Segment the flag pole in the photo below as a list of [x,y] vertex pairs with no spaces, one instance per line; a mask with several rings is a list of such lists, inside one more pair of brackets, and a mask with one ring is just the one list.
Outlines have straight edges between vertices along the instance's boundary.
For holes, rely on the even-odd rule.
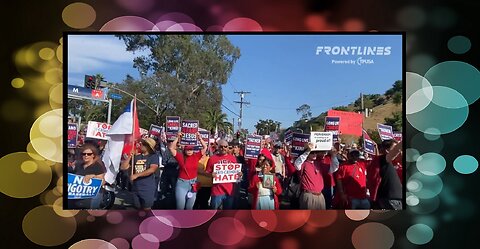
[[136,106],[136,93],[134,96],[134,100],[132,114],[132,148],[133,154],[131,158],[131,166],[132,164],[131,175],[135,174],[134,173],[134,163],[135,145],[135,135],[134,137],[135,131],[134,133],[135,123],[134,117]]

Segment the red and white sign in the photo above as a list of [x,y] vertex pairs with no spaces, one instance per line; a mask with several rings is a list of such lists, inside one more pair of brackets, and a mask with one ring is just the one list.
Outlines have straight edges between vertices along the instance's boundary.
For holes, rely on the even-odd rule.
[[104,99],[103,98],[103,94],[102,90],[97,90],[93,89],[92,92],[92,98]]
[[217,163],[219,164],[214,164],[214,168],[213,170],[216,174],[216,175],[213,179],[213,184],[224,183],[236,182],[240,180],[239,172],[241,172],[241,167],[242,165],[238,163]]
[[341,111],[333,110],[329,110],[327,114],[329,116],[339,117],[341,121],[339,124],[339,128],[340,134],[362,136],[362,131],[363,115],[358,113],[352,112]]
[[87,130],[86,137],[91,138],[99,139],[104,140],[108,140],[108,138],[106,135],[109,130],[110,130],[111,126],[110,124],[93,121],[89,121],[88,124]]
[[399,142],[402,141],[402,133],[398,132],[394,132],[393,135],[394,139]]

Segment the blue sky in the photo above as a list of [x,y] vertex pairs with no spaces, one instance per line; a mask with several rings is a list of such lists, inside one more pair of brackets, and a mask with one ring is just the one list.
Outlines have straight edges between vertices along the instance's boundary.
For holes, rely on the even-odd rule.
[[[241,56],[235,65],[231,77],[222,90],[224,96],[223,105],[238,115],[240,106],[232,101],[239,101],[241,97],[233,91],[249,91],[244,100],[252,104],[244,107],[242,127],[255,131],[254,126],[259,119],[273,119],[282,123],[281,127],[286,128],[301,117],[294,110],[303,104],[310,104],[314,117],[334,106],[346,105],[358,98],[361,92],[368,94],[375,93],[384,93],[397,80],[402,80],[402,43],[400,35],[324,35],[316,34],[314,35],[228,35],[230,41],[241,49]],[[124,43],[116,38],[104,35],[98,36],[69,36],[68,75],[69,84],[83,84],[84,74],[102,73],[109,82],[122,82],[127,73],[139,79],[139,72],[132,67],[134,57],[142,53],[133,54],[125,51]],[[328,55],[324,53],[316,54],[317,46],[370,47],[391,47],[391,55]],[[231,122],[234,117],[236,128],[238,117],[223,107]],[[353,60],[356,64],[335,64],[331,61]],[[357,64],[358,58],[373,60],[372,64]]]

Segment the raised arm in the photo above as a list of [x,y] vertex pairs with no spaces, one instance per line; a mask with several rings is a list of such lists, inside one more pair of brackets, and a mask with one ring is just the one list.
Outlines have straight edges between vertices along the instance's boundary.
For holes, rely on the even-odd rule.
[[306,151],[295,160],[294,165],[297,170],[300,171],[302,167],[303,162],[304,163],[308,156],[310,152],[314,147],[313,143],[309,143]]
[[177,149],[176,147],[179,140],[183,135],[183,133],[182,132],[178,132],[177,136],[176,137],[172,143],[170,144],[169,149],[173,157],[175,157],[177,153]]
[[196,133],[197,139],[198,141],[199,139],[200,144],[201,142],[202,147],[201,151],[202,155],[205,155],[208,148],[208,146],[202,138],[200,133],[198,132]]
[[403,140],[401,141],[395,145],[393,147],[386,156],[386,158],[387,162],[392,163],[393,159],[394,159],[402,152],[403,144]]

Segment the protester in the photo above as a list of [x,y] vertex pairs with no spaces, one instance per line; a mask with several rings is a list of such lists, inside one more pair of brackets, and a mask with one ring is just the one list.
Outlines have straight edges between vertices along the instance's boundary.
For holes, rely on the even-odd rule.
[[[324,196],[325,200],[326,209],[331,209],[332,205],[332,198],[334,193],[335,181],[333,176],[333,172],[337,171],[337,167],[332,169],[331,164],[332,166],[332,160],[338,160],[336,157],[336,150],[334,146],[330,152],[326,151],[321,151],[317,153],[317,161],[321,168],[321,172],[323,177],[324,183],[324,188],[322,192],[323,196]],[[335,165],[337,165],[336,163],[335,161]]]
[[401,154],[402,146],[402,142],[397,143],[393,140],[386,140],[382,142],[381,148],[383,153],[379,158],[379,172],[381,179],[380,183],[378,187],[377,196],[377,203],[379,208],[384,209],[389,209],[400,210],[403,208],[402,197],[402,185],[399,178],[397,173],[392,163],[393,160]]
[[211,195],[211,191],[213,183],[212,184],[213,180],[211,174],[206,174],[205,171],[209,157],[208,152],[207,154],[203,156],[200,160],[198,164],[197,176],[197,180],[199,181],[201,186],[197,193],[195,203],[193,208],[196,209],[200,209],[202,210],[209,209],[209,203],[208,203]]
[[[76,163],[72,165],[74,167],[68,167],[68,172],[78,175],[84,176],[83,180],[86,184],[93,178],[104,180],[104,176],[106,172],[106,168],[100,158],[98,149],[94,145],[90,144],[84,144],[81,149],[82,160],[76,161]],[[94,198],[89,199],[69,200],[68,204],[70,208],[86,209],[90,208],[93,209],[98,209],[101,203],[102,198],[103,197],[101,190]]]
[[172,146],[178,147],[177,143],[173,143],[173,141],[168,141],[167,143],[162,144],[162,161],[164,166],[160,181],[160,185],[161,195],[160,199],[164,200],[163,208],[170,209],[176,209],[175,193],[175,189],[178,176],[179,172],[179,166],[177,161],[168,148]]
[[[145,138],[141,140],[141,154],[135,155],[133,161],[133,174],[131,174],[130,179],[132,182],[132,189],[134,206],[138,209],[150,210],[154,203],[155,197],[155,193],[157,189],[154,174],[158,167],[159,163],[159,157],[155,153],[156,142],[151,138]],[[132,153],[122,162],[121,168],[125,170],[131,168],[131,161]]]
[[240,144],[238,140],[233,140],[230,144],[232,148],[232,155],[236,156],[237,163],[241,164],[242,177],[240,182],[234,185],[234,206],[240,209],[248,209],[248,200],[247,202],[248,194],[248,167],[246,161],[244,157],[241,153]]
[[273,160],[275,163],[275,172],[276,176],[280,179],[281,182],[283,182],[286,176],[285,162],[285,158],[284,157],[280,152],[281,144],[277,143],[276,143],[273,148],[272,155]]
[[359,161],[360,153],[357,149],[352,149],[348,154],[348,161],[340,165],[340,166],[336,174],[337,184],[336,192],[335,194],[344,209],[370,209],[370,203],[367,198],[366,175],[367,175],[365,163]]
[[[279,196],[282,192],[281,184],[277,176],[275,175],[271,165],[272,163],[268,158],[262,162],[262,175],[254,175],[252,180],[250,184],[249,191],[253,197],[252,204],[252,209],[261,210],[270,210],[279,209],[280,205]],[[272,187],[268,187],[264,186],[263,181],[266,175],[270,174],[274,179]]]
[[[222,206],[224,210],[233,209],[233,205],[234,197],[232,196],[233,192],[233,187],[234,183],[220,183],[212,185],[211,202],[210,204],[212,209],[218,209]],[[228,142],[222,139],[218,141],[218,153],[214,155],[209,159],[207,164],[206,173],[210,174],[214,179],[217,173],[213,172],[215,164],[220,163],[236,163],[236,158],[232,155],[227,154],[228,146]],[[241,171],[238,176],[241,177]]]
[[201,143],[202,147],[201,152],[194,153],[194,146],[188,145],[183,147],[183,153],[177,153],[175,144],[183,137],[183,133],[179,132],[177,136],[168,149],[178,162],[179,168],[179,174],[176,185],[175,192],[177,210],[192,210],[199,187],[197,180],[198,164],[200,160],[208,148],[206,144],[201,137],[199,132],[196,133],[197,140]]
[[302,155],[299,156],[295,161],[294,165],[298,172],[300,170],[300,182],[302,191],[300,195],[299,204],[300,209],[317,210],[322,210],[326,208],[325,204],[325,200],[323,196],[322,191],[324,187],[324,181],[321,173],[321,169],[320,165],[316,161],[317,157],[317,153],[313,151],[314,145],[313,143],[309,143],[307,148]]

